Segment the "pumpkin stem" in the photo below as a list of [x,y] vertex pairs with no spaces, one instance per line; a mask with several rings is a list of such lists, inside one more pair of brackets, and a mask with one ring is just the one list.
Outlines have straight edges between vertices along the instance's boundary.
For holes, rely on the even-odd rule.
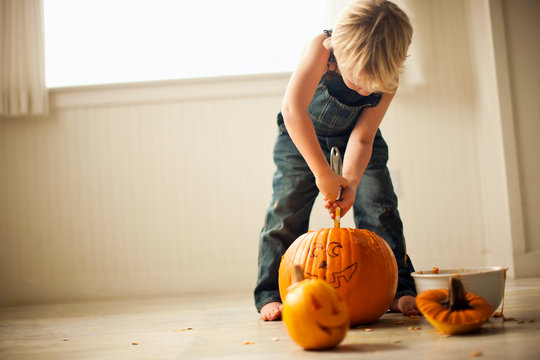
[[304,278],[304,273],[302,267],[299,265],[295,265],[293,269],[293,279],[292,283],[303,281],[305,277]]
[[337,207],[335,210],[334,227],[335,228],[340,228],[340,225],[341,211],[340,207]]
[[449,280],[448,297],[441,304],[452,311],[457,311],[461,310],[472,309],[466,297],[466,293],[463,285],[460,279],[456,278],[450,278]]

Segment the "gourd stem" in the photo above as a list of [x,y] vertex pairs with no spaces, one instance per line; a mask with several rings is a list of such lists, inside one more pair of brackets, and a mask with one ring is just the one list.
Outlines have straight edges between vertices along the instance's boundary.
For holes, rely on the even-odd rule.
[[293,272],[293,279],[292,283],[294,283],[299,282],[304,280],[304,273],[302,267],[299,265],[294,265]]
[[463,285],[461,281],[457,278],[450,278],[449,280],[448,297],[441,304],[448,308],[452,311],[457,311],[461,310],[472,309],[466,297],[466,293]]

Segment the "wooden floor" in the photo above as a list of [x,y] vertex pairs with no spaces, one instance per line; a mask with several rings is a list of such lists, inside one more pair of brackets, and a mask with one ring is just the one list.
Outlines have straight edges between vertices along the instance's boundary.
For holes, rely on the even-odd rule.
[[503,322],[501,318],[492,318],[480,333],[466,336],[442,336],[424,318],[414,319],[397,314],[387,314],[374,324],[351,329],[342,344],[332,351],[314,352],[303,351],[289,339],[282,322],[265,323],[261,321],[252,304],[251,294],[246,293],[192,296],[68,304],[55,304],[0,308],[0,359],[237,359],[467,359],[479,357],[486,359],[540,359],[540,278],[507,281],[504,315],[517,319]]

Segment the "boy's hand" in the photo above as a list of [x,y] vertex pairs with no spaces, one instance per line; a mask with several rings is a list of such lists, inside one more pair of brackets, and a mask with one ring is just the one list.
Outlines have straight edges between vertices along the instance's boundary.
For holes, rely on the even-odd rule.
[[331,199],[335,201],[338,195],[340,186],[343,186],[342,200],[347,188],[349,183],[347,179],[333,172],[329,169],[330,170],[325,176],[317,177],[316,180],[316,184],[322,195],[324,199]]
[[341,200],[337,201],[328,199],[329,198],[324,198],[324,204],[325,208],[329,211],[331,218],[334,219],[335,217],[335,210],[338,206],[341,210],[340,215],[344,216],[350,209],[353,206],[356,194],[356,188],[352,186],[348,186],[343,188],[342,197],[341,195]]

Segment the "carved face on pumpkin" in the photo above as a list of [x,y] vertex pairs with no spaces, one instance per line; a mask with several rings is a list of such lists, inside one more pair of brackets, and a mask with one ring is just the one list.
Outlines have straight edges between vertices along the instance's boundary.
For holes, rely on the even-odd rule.
[[292,339],[299,345],[305,349],[322,349],[336,346],[344,339],[349,327],[349,316],[346,303],[327,282],[316,279],[306,279],[291,286],[288,292],[283,305],[283,320]]
[[343,285],[349,282],[353,277],[358,266],[357,261],[350,264],[342,264],[342,268],[335,269],[335,268],[328,272],[328,262],[326,259],[336,258],[340,256],[339,252],[343,247],[340,242],[334,241],[328,242],[327,246],[320,242],[314,242],[311,247],[310,257],[315,265],[316,271],[310,271],[312,272],[305,271],[304,274],[306,278],[318,278],[320,277],[325,280],[336,289],[338,289]]

